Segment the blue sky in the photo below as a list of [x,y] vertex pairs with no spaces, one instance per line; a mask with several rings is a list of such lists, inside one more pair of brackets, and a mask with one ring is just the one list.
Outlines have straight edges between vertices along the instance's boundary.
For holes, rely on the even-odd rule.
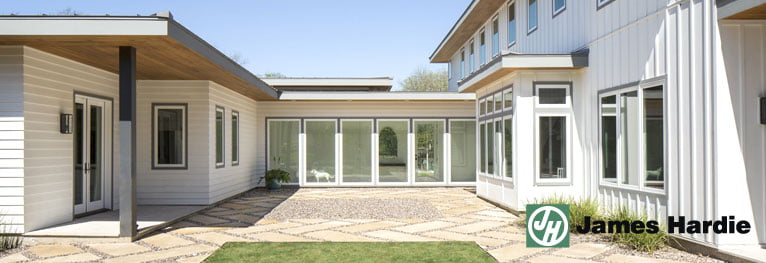
[[298,1],[294,0],[246,1],[185,1],[181,0],[165,1],[134,0],[126,1],[85,0],[53,1],[25,0],[0,7],[0,13],[37,14],[43,13],[54,14],[67,8],[86,14],[147,15],[160,11],[171,10],[175,19],[225,53],[238,53],[248,61],[244,66],[254,73],[278,72],[295,77],[353,77],[394,76],[396,85],[420,65],[435,69],[444,68],[445,64],[429,64],[428,58],[471,0],[389,0],[381,1],[359,0]]

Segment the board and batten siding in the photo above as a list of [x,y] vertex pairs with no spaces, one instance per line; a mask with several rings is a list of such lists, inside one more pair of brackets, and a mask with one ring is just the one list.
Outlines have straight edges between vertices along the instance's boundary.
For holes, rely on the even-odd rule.
[[766,60],[766,23],[763,19],[749,21],[719,21],[721,53],[716,57],[717,63],[715,99],[716,111],[716,149],[718,153],[715,167],[717,176],[715,183],[720,194],[717,200],[718,216],[735,215],[738,220],[747,220],[755,227],[756,231],[751,231],[750,235],[719,235],[718,243],[722,245],[730,245],[760,243],[766,244],[766,172],[766,125],[760,124],[760,98],[766,97]]
[[[257,142],[263,138],[262,133],[257,128],[266,124],[257,122],[256,101],[241,95],[214,82],[210,82],[210,102],[208,111],[210,115],[209,140],[210,153],[209,158],[209,198],[211,203],[219,201],[254,188],[261,176],[256,176],[257,164],[256,154]],[[215,133],[215,111],[217,106],[223,107],[225,111],[224,116],[224,166],[219,168],[215,166],[216,148]],[[239,165],[232,165],[232,111],[237,111],[239,115]]]
[[19,233],[24,231],[24,135],[23,74],[24,48],[20,46],[0,46],[0,224],[8,225],[6,231]]
[[373,118],[380,117],[399,117],[403,118],[426,117],[453,117],[474,118],[475,105],[473,100],[466,101],[258,101],[257,106],[257,126],[256,133],[263,135],[256,140],[257,152],[256,174],[260,177],[264,175],[266,167],[266,118],[283,117],[300,118],[323,117],[332,118],[355,117]]
[[[136,166],[137,180],[137,199],[139,205],[204,205],[209,204],[209,170],[208,153],[212,150],[209,144],[205,143],[211,135],[209,129],[210,122],[209,99],[210,82],[201,80],[182,81],[178,80],[138,80],[137,85],[137,114],[136,118],[137,154]],[[187,169],[152,169],[152,105],[156,104],[187,104]]]
[[[83,93],[113,99],[113,120],[118,119],[118,78],[116,74],[28,47],[23,47],[24,129],[23,135],[24,143],[24,218],[25,232],[73,220],[73,134],[60,134],[59,129],[59,114],[64,113],[73,114],[74,93]],[[119,138],[118,121],[112,122],[113,142],[112,166],[115,172],[119,169],[119,144],[115,139]],[[105,181],[107,192],[112,187],[107,183],[112,181],[111,171],[107,171]],[[111,203],[107,202],[105,207],[111,207]]]

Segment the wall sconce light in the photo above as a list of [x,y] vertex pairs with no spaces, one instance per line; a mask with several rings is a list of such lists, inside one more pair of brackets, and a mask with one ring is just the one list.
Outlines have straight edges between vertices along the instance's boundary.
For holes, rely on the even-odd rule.
[[73,118],[72,114],[62,114],[64,113],[60,114],[60,133],[63,134],[71,134],[72,132],[72,122]]
[[760,100],[760,123],[762,124],[766,124],[766,97],[761,97]]

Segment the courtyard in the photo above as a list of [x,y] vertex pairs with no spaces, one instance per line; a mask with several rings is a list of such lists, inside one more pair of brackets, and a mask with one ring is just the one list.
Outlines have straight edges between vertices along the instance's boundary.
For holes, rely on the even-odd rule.
[[586,235],[571,235],[571,248],[526,248],[524,230],[514,223],[519,218],[477,197],[471,189],[453,188],[307,188],[270,191],[259,188],[192,215],[179,222],[131,243],[109,243],[84,240],[60,240],[48,241],[26,240],[22,247],[0,255],[0,262],[201,262],[226,242],[384,242],[475,241],[499,262],[719,262],[710,258],[698,256],[670,248],[651,254],[636,252],[611,243],[602,236]]

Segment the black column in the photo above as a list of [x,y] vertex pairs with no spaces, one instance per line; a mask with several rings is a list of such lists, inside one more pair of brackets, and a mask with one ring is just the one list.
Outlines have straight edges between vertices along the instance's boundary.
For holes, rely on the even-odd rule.
[[133,239],[137,235],[136,182],[136,95],[136,51],[134,47],[128,46],[121,46],[119,49],[119,96],[120,108],[119,117],[120,121],[119,126],[120,163],[119,186],[119,199],[120,237]]

